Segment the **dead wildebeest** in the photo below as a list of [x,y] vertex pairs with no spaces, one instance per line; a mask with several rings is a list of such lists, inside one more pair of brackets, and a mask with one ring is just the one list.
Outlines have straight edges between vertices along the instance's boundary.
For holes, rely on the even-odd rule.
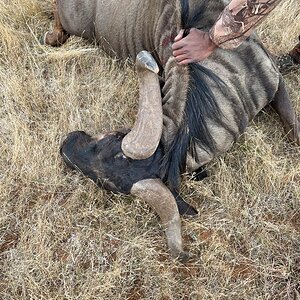
[[[224,7],[223,1],[219,0],[210,1],[164,0],[67,0],[56,1],[55,6],[56,25],[53,32],[45,34],[45,42],[52,45],[62,44],[70,34],[75,34],[91,40],[95,39],[107,52],[120,58],[138,55],[136,67],[140,82],[140,104],[136,124],[130,132],[112,132],[91,136],[83,132],[71,132],[61,146],[61,155],[66,163],[89,177],[101,187],[116,192],[135,195],[148,202],[158,213],[166,230],[167,241],[172,255],[185,261],[187,257],[182,248],[180,214],[195,215],[197,211],[190,206],[178,195],[180,176],[183,172],[196,170],[230,148],[232,144],[245,130],[250,121],[266,105],[271,104],[282,120],[286,134],[292,140],[300,144],[300,133],[299,124],[277,67],[254,34],[235,51],[219,49],[201,64],[178,65],[172,56],[171,44],[174,37],[181,27],[187,29],[195,27],[207,30],[211,27]],[[161,89],[157,73],[161,74],[164,81]],[[141,50],[150,51],[153,57],[146,52]]]

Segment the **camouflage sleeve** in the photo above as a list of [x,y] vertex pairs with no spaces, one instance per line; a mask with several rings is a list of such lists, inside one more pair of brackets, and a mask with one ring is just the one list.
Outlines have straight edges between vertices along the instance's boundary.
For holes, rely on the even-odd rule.
[[214,25],[209,32],[211,40],[217,45],[222,48],[226,49],[230,49],[238,47],[251,33],[254,27],[261,22],[268,13],[274,9],[274,7],[282,0],[232,0],[229,5],[225,7],[225,8]]

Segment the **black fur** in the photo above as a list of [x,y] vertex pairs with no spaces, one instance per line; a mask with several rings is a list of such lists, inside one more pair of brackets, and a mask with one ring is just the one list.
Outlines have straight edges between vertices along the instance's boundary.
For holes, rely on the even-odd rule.
[[93,180],[99,187],[115,192],[119,192],[125,194],[129,194],[133,184],[141,180],[148,179],[159,178],[159,167],[162,156],[162,146],[160,145],[155,153],[147,159],[143,160],[134,160],[125,156],[121,149],[121,145],[124,134],[117,132],[104,138],[99,141],[92,139],[91,136],[83,132],[79,131],[70,133],[62,145],[60,151],[63,158],[69,167],[76,169]]
[[200,181],[209,176],[208,172],[205,168],[205,166],[204,168],[203,166],[199,168],[190,174],[191,175],[191,179],[195,181]]
[[[154,155],[145,160],[133,160],[124,156],[121,150],[121,141],[125,134],[119,133],[114,133],[99,141],[93,140],[90,136],[83,132],[72,132],[61,147],[61,153],[66,163],[71,167],[80,171],[85,175],[89,177],[101,187],[114,192],[120,192],[126,194],[130,193],[133,184],[143,179],[160,178],[168,185],[176,200],[180,214],[196,215],[197,211],[183,200],[179,194],[180,174],[185,173],[187,153],[189,150],[197,161],[197,156],[195,151],[195,147],[200,147],[206,151],[214,152],[215,148],[214,142],[208,130],[206,121],[211,119],[217,122],[221,122],[221,113],[213,94],[208,84],[213,82],[222,88],[222,82],[213,72],[198,64],[189,64],[189,70],[190,78],[185,110],[182,123],[174,139],[169,148],[165,149],[160,145]],[[190,18],[189,13],[189,6],[187,0],[182,0],[182,24],[188,34],[189,30],[202,16],[202,12],[206,6],[202,6]]]
[[204,13],[208,6],[208,1],[202,1],[202,3],[198,5],[197,9],[191,16],[190,11],[189,4],[189,0],[181,0],[181,5],[182,17],[181,15],[182,28],[188,32],[191,28],[194,28],[203,29],[196,26],[203,17]]
[[172,192],[172,193],[176,201],[180,216],[181,215],[195,216],[198,214],[197,210],[190,205],[186,202],[185,201],[180,195],[180,194],[175,191]]
[[[208,80],[212,81],[221,88],[224,84],[219,77],[210,70],[198,64],[194,63],[189,65],[189,71],[190,77],[188,94],[186,103],[184,119],[173,141],[168,149],[165,149],[165,153],[161,167],[161,173],[162,177],[167,183],[170,189],[178,191],[180,183],[180,174],[185,173],[187,153],[189,150],[197,162],[197,156],[195,150],[196,145],[206,151],[215,152],[215,146],[214,141],[208,130],[207,124],[207,120],[211,119],[225,126],[221,120],[222,114],[218,106],[214,96],[207,82]],[[205,2],[191,17],[189,14],[189,6],[187,0],[181,0],[182,10],[182,26],[186,31],[194,26],[199,18],[201,18],[206,6]]]
[[[122,138],[126,135],[120,132],[116,132],[98,141],[94,139],[89,135],[81,131],[77,131],[69,134],[61,147],[60,152],[65,162],[70,168],[75,169],[91,179],[101,188],[117,193],[129,194],[134,183],[146,179],[151,179],[160,178],[159,167],[163,156],[162,149],[162,145],[160,145],[154,154],[146,160],[134,160],[129,158],[124,155],[121,149]],[[182,199],[178,192],[172,191],[181,215],[197,215],[197,211]]]

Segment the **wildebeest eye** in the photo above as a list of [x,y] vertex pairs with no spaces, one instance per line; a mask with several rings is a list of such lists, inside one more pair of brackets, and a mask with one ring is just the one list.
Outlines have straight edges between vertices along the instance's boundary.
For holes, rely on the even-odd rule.
[[127,159],[126,155],[122,152],[118,152],[114,157],[116,159],[120,158],[123,159]]

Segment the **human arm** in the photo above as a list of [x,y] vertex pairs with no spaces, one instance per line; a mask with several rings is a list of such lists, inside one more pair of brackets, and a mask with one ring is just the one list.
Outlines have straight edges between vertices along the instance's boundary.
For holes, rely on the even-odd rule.
[[252,32],[254,27],[262,21],[268,13],[270,13],[281,0],[233,0],[225,8],[209,32],[205,32],[197,29],[191,29],[190,34],[183,38],[183,30],[181,30],[175,39],[173,46],[173,54],[180,65],[203,60],[209,56],[217,47],[228,49],[233,49],[239,46]]

